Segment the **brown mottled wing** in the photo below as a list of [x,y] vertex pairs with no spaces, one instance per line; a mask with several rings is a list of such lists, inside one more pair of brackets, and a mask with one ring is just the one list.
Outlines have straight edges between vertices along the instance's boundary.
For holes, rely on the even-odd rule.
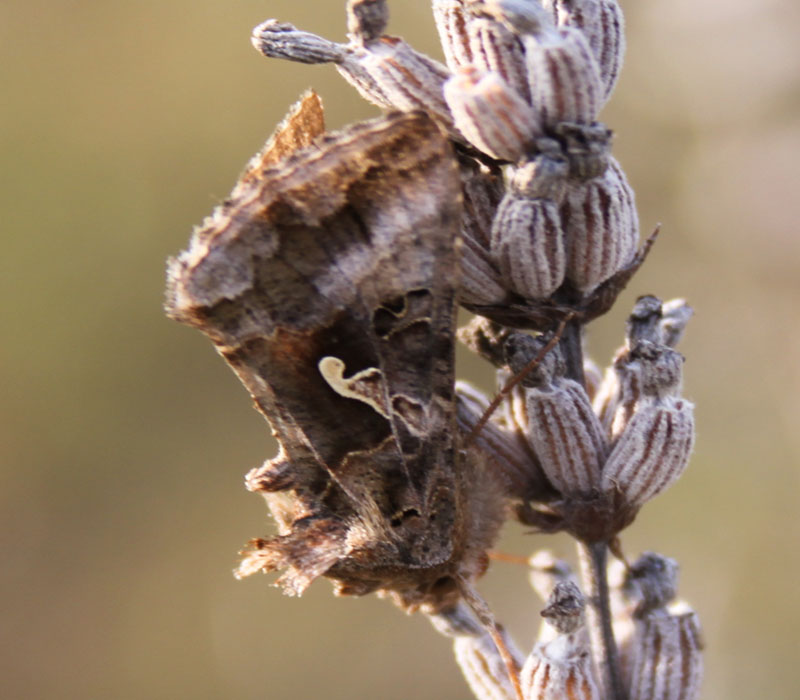
[[342,592],[363,593],[382,587],[405,596],[407,589],[427,586],[456,565],[462,546],[458,511],[465,486],[454,453],[453,347],[460,192],[458,171],[449,143],[427,115],[398,113],[319,140],[270,170],[249,169],[230,199],[195,231],[189,248],[170,264],[168,310],[173,317],[206,332],[252,394],[258,408],[268,418],[281,445],[281,454],[248,476],[248,487],[266,494],[280,527],[280,537],[258,543],[240,571],[287,569],[281,581],[288,591],[299,593],[319,574],[335,577]]
[[277,165],[297,151],[311,146],[317,138],[324,134],[325,129],[324,114],[320,98],[313,90],[309,90],[292,106],[282,122],[278,126],[262,150],[251,159],[241,176],[233,195],[236,196],[240,190],[257,183],[266,169]]

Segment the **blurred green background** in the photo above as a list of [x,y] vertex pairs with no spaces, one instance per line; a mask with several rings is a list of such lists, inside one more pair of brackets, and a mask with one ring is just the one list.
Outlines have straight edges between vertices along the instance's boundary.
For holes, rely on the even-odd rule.
[[[337,39],[344,39],[343,1],[251,0],[4,0],[0,5],[0,134],[3,249],[0,258],[0,597],[0,695],[5,698],[271,698],[464,698],[468,695],[444,640],[420,617],[407,618],[384,601],[333,599],[327,581],[317,582],[302,600],[286,599],[261,576],[239,583],[231,575],[238,549],[248,538],[269,532],[262,500],[243,489],[242,475],[275,452],[268,430],[237,381],[201,335],[165,319],[161,311],[164,259],[186,245],[191,228],[228,192],[240,170],[302,90],[314,85],[324,97],[332,129],[375,113],[331,70],[262,59],[249,45],[250,28],[274,16]],[[591,340],[597,359],[605,361],[621,340],[623,317],[636,295],[687,296],[697,311],[684,344],[687,395],[697,402],[699,437],[692,465],[681,482],[646,508],[623,539],[629,555],[652,548],[681,561],[683,594],[700,613],[708,640],[705,698],[797,698],[798,576],[800,366],[798,197],[800,142],[800,6],[792,0],[697,2],[693,0],[628,0],[628,57],[618,92],[602,117],[617,131],[616,152],[637,192],[643,230],[664,222],[659,245],[613,314],[594,324]],[[538,605],[521,568],[495,563],[481,588],[525,649],[536,631]],[[436,56],[438,50],[426,0],[394,1],[391,30]],[[528,535],[509,525],[501,549],[520,555],[546,545],[572,556],[569,540]],[[486,369],[466,361],[458,372],[488,385]]]

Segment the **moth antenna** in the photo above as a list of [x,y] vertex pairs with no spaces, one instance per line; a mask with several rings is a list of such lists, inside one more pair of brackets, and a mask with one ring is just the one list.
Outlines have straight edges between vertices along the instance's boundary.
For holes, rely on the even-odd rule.
[[519,667],[503,638],[498,625],[488,605],[473,585],[461,576],[455,577],[464,600],[478,619],[494,643],[506,667],[507,673],[515,693],[517,700],[525,700],[523,695],[519,677]]
[[571,311],[561,320],[554,335],[540,351],[525,367],[509,380],[493,399],[480,418],[465,439],[463,445],[464,450],[469,447],[503,401],[510,393],[544,358],[559,342],[569,321],[576,316],[576,312]]

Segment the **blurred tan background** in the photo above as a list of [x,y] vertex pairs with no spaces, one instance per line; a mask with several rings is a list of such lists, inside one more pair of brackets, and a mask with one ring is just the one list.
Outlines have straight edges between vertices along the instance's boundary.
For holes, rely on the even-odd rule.
[[[3,242],[0,257],[0,582],[0,697],[12,699],[162,699],[432,698],[462,700],[468,696],[445,641],[421,618],[406,618],[383,600],[335,600],[326,581],[317,582],[303,600],[285,599],[261,577],[239,583],[231,576],[238,548],[250,537],[269,532],[262,500],[243,489],[242,474],[274,453],[269,433],[241,387],[201,335],[164,319],[161,309],[164,259],[186,245],[191,228],[228,192],[240,170],[302,90],[313,85],[323,94],[332,128],[376,113],[330,70],[262,59],[249,45],[251,26],[276,16],[335,39],[344,38],[343,0],[140,0],[4,0],[0,5],[0,194]],[[687,296],[698,311],[681,350],[686,354],[686,393],[698,403],[699,439],[691,467],[680,483],[645,509],[623,540],[630,555],[652,548],[681,561],[682,593],[700,612],[708,639],[705,699],[796,698],[800,693],[797,677],[799,546],[800,359],[798,201],[800,197],[800,6],[792,0],[628,0],[628,57],[619,90],[603,117],[617,132],[616,150],[637,192],[644,230],[664,222],[663,237],[615,312],[594,325],[591,343],[603,362],[622,338],[622,321],[635,295]],[[539,607],[522,569],[495,563],[482,588],[525,649],[533,641]],[[439,55],[426,0],[394,1],[391,31]],[[509,525],[501,548],[517,555],[547,545],[571,557],[569,540],[530,536]],[[473,362],[461,366],[462,377],[481,373]]]

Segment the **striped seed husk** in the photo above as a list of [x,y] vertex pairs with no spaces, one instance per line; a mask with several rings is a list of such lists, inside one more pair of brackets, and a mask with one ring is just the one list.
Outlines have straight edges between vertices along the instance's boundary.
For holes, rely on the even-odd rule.
[[567,277],[581,292],[588,293],[628,264],[636,253],[639,236],[639,225],[633,192],[618,162],[612,157],[604,174],[587,182],[571,184],[561,205],[560,212],[568,250]]
[[468,23],[468,32],[473,65],[481,70],[495,72],[526,101],[530,103],[530,92],[524,53],[520,38],[499,21],[486,17],[475,17]]
[[699,699],[703,672],[702,651],[703,646],[698,615],[684,606],[680,606],[673,612],[663,609],[655,610],[636,622],[636,631],[631,641],[630,696],[631,700],[695,700]]
[[617,0],[543,0],[543,6],[552,12],[553,20],[560,26],[568,26],[578,28],[584,33],[596,59],[604,91],[603,103],[609,98],[617,82],[624,58],[625,49],[624,28],[624,16]]
[[651,398],[645,396],[640,399],[635,412],[616,442],[603,468],[602,477],[602,491],[607,492],[617,491],[628,505],[638,508],[676,481],[685,469],[694,443],[694,431],[693,404],[685,399],[675,397]]
[[474,67],[463,67],[444,86],[444,97],[458,129],[475,147],[494,158],[515,162],[524,156],[542,131],[535,111],[518,93],[506,83],[498,73],[481,71]]
[[590,124],[595,121],[603,100],[603,90],[597,63],[586,39],[580,30],[570,27],[563,27],[538,36],[527,35],[523,37],[532,103],[540,113],[542,122],[549,128],[554,128],[561,121]]
[[460,67],[472,64],[473,60],[467,27],[472,15],[466,9],[463,0],[433,0],[432,7],[435,22],[447,64],[451,70],[455,72]]
[[491,254],[503,277],[505,285],[513,292],[530,299],[545,299],[562,285],[567,264],[565,243],[557,204],[548,199],[531,199],[511,191],[506,194],[500,205],[492,227]]
[[586,392],[580,384],[570,379],[557,378],[550,384],[540,388],[527,388],[526,393],[529,422],[527,432],[527,437],[549,480],[565,496],[588,496],[600,489],[601,469],[607,449],[601,426],[592,409]]
[[552,641],[537,645],[524,664],[520,677],[525,700],[563,700],[568,697],[572,700],[601,700],[602,696],[595,677],[587,640],[583,629],[579,633],[559,636]]

